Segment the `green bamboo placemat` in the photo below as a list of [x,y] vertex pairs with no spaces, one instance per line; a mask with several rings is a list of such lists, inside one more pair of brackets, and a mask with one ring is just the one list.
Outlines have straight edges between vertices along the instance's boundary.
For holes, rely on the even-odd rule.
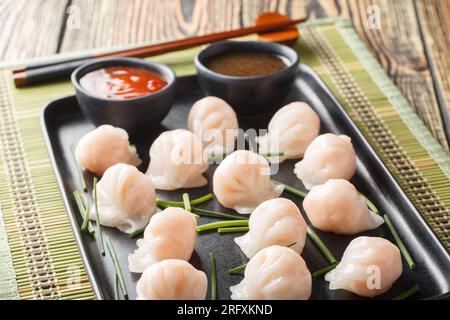
[[[0,201],[3,206],[3,229],[0,218],[0,262],[9,261],[14,266],[3,273],[10,279],[7,283],[0,281],[0,298],[43,299],[93,299],[94,295],[85,272],[54,177],[41,132],[39,119],[42,108],[48,101],[73,93],[71,83],[64,82],[23,89],[14,89],[8,69],[2,69],[0,73],[0,166],[3,171],[0,177]],[[409,106],[404,98],[371,55],[348,22],[340,18],[328,20],[320,20],[300,26],[302,37],[296,47],[303,62],[311,66],[326,83],[385,163],[430,226],[449,250],[450,248],[450,179],[450,160]],[[170,64],[180,76],[194,73],[193,58],[200,48],[196,48],[157,57],[150,59]]]

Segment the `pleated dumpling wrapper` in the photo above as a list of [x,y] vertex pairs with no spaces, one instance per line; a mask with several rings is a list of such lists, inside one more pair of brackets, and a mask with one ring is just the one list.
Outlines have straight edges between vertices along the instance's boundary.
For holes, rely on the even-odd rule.
[[[281,162],[287,159],[297,159],[302,157],[307,147],[319,133],[320,127],[320,119],[314,110],[307,104],[303,102],[293,102],[278,110],[269,122],[267,134],[258,138],[259,148],[259,152],[263,154],[271,153],[273,155],[269,158],[271,162]],[[283,155],[277,156],[281,151]]]
[[199,187],[205,185],[207,181],[203,174],[208,168],[208,165],[203,154],[203,148],[201,140],[188,130],[180,129],[163,132],[152,144],[149,152],[150,156],[150,163],[146,173],[152,180],[156,189],[165,190],[173,190],[181,188],[190,188]]
[[137,240],[137,249],[128,258],[130,272],[141,273],[149,266],[159,261],[167,259],[179,259],[188,261],[194,251],[197,235],[197,222],[193,214],[181,208],[173,207],[169,207],[162,211],[155,214],[150,221],[144,232],[144,237]]
[[282,193],[284,186],[273,184],[270,179],[270,167],[268,161],[262,156],[250,151],[244,150],[238,150],[227,156],[220,164],[215,171],[213,178],[213,191],[217,199],[224,207],[231,208],[242,214],[251,213],[255,207],[264,201],[269,199],[278,197]]
[[[97,185],[97,203],[99,216],[101,224],[109,227],[117,227],[121,232],[130,233],[139,230],[145,227],[156,210],[156,198],[155,189],[150,178],[143,174],[135,167],[127,164],[119,163],[107,169]],[[90,219],[96,220],[95,210],[90,210]]]
[[303,206],[306,213],[313,226],[323,231],[346,235],[350,235],[377,228],[384,223],[384,219],[379,215],[369,210],[365,199],[349,181],[341,179],[331,179],[322,185],[318,185],[313,187],[306,196],[303,202]]
[[300,254],[302,251],[305,243],[307,226],[305,221],[299,209],[291,200],[284,198],[275,198],[263,202],[252,212],[249,221],[249,232],[242,236],[235,238],[235,241],[248,258],[252,258],[256,253],[262,249],[272,245],[290,246],[291,249]]
[[402,263],[400,251],[396,246],[389,241],[385,239],[377,237],[367,237],[363,236],[352,240],[346,249],[341,260],[337,267],[325,275],[325,280],[330,281],[329,290],[343,289],[365,297],[373,297],[388,291],[400,276],[402,272]]
[[304,261],[300,255],[288,247],[274,245],[261,250],[248,262],[245,270],[244,279],[238,284],[230,288],[232,294],[231,300],[306,300],[310,298],[312,287],[312,277]]
[[138,280],[136,288],[138,300],[205,300],[207,291],[207,277],[205,273],[195,268],[189,263],[183,260],[171,259],[167,259],[156,263],[145,269],[140,279]]
[[75,156],[79,164],[83,167],[96,174],[101,175],[110,167],[118,163],[126,163],[137,167],[141,162],[134,146],[131,146],[129,142],[129,137],[127,133],[124,129],[119,128],[108,125],[102,125],[83,136],[77,145],[75,152]]
[[306,189],[310,189],[315,185],[322,184],[331,179],[341,179],[350,180],[356,171],[356,155],[350,137],[343,135],[337,135],[329,133],[317,136],[306,150],[303,159],[295,165],[294,172],[303,183]]
[[235,147],[235,141],[238,134],[239,125],[235,111],[223,100],[217,97],[212,96],[208,96],[197,101],[192,107],[188,115],[187,128],[202,140],[205,152],[207,156],[221,156],[229,153],[233,151]]

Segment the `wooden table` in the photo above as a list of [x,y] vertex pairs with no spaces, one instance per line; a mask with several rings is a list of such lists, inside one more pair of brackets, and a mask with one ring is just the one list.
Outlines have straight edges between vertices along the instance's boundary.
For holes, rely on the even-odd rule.
[[[314,18],[343,15],[349,18],[363,39],[407,98],[411,105],[443,147],[449,152],[449,146],[446,136],[450,131],[447,115],[450,111],[450,8],[450,0],[405,0],[399,1],[383,0],[223,0],[35,0],[0,0],[0,57],[5,61],[23,59],[96,48],[114,47],[130,44],[139,44],[154,40],[175,39],[193,35],[220,31],[251,25],[258,14],[265,11],[277,11],[295,18],[303,17],[307,12]],[[373,13],[379,8],[381,29],[368,28],[368,16]]]

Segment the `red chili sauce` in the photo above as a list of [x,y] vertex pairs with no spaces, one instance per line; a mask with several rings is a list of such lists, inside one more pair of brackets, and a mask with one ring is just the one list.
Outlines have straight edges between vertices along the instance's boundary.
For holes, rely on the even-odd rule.
[[126,99],[131,99],[147,95],[159,91],[167,85],[167,82],[157,73],[144,69],[122,66],[115,67],[108,67],[89,72],[80,79],[80,85],[86,90],[91,93],[104,98],[125,100]]

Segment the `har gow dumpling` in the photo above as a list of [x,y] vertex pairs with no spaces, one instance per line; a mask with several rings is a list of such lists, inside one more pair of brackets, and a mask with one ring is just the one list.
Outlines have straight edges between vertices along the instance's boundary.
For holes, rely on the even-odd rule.
[[194,250],[197,236],[196,228],[197,224],[195,217],[193,214],[181,208],[169,207],[153,216],[145,230],[143,239],[137,239],[137,248],[133,254],[129,255],[128,259],[130,272],[138,273],[143,272],[145,268],[156,262],[167,259],[174,259],[189,260]]
[[182,129],[163,132],[152,144],[150,150],[150,163],[146,174],[150,177],[154,184],[156,189],[167,190],[173,190],[181,188],[190,188],[199,187],[205,185],[207,181],[203,174],[209,167],[204,158],[202,143],[192,132]]
[[263,157],[253,152],[245,150],[238,150],[229,155],[220,163],[215,172],[213,178],[213,191],[217,199],[224,207],[231,208],[240,213],[251,213],[255,207],[265,200],[278,197],[283,192],[283,185],[274,185],[270,180],[270,169],[268,161]]
[[253,257],[256,253],[262,249],[272,245],[290,246],[291,249],[300,254],[302,251],[305,243],[307,226],[305,221],[301,214],[299,209],[291,200],[284,198],[275,198],[263,202],[252,212],[249,221],[249,232],[243,236],[235,238],[236,243],[246,255],[249,258]]
[[258,138],[259,148],[260,153],[275,153],[284,152],[283,156],[269,158],[272,162],[277,161],[281,162],[287,159],[296,159],[302,157],[307,147],[319,133],[320,127],[320,119],[314,110],[307,104],[303,102],[293,102],[278,110],[271,119],[268,126],[268,134]]
[[141,162],[134,146],[129,145],[129,137],[126,131],[120,128],[114,127],[110,125],[102,125],[97,128],[84,135],[80,140],[76,147],[75,154],[77,160],[80,165],[92,172],[101,176],[110,167],[118,163],[124,163],[136,166],[138,166]]
[[343,289],[365,297],[373,297],[389,290],[393,284],[400,276],[402,272],[402,263],[400,251],[396,246],[389,241],[385,239],[377,237],[358,237],[350,242],[343,255],[341,261],[336,268],[326,274],[324,279],[330,282],[329,286],[330,290]]
[[[130,233],[141,229],[145,227],[156,210],[156,198],[155,189],[151,180],[135,167],[127,164],[119,163],[107,169],[97,185],[97,199],[98,211],[101,224],[110,227],[116,227],[123,232]],[[95,211],[91,209],[90,218],[94,220],[96,219]]]
[[238,121],[235,111],[223,100],[217,97],[209,96],[197,101],[192,107],[189,113],[187,125],[188,130],[192,131],[195,135],[203,141],[205,152],[208,156],[228,154],[234,150],[235,142],[238,132]]
[[303,202],[303,206],[307,215],[313,226],[321,230],[346,235],[355,234],[367,230],[375,229],[384,223],[384,219],[380,216],[370,211],[367,206],[364,196],[360,195],[354,186],[346,180],[340,179],[332,179],[321,185],[314,186],[306,196]]
[[205,300],[207,291],[207,278],[204,272],[198,270],[184,260],[168,259],[154,264],[146,269],[137,283],[136,287],[138,300]]
[[230,288],[232,294],[231,300],[306,300],[310,298],[312,287],[312,280],[311,275],[302,257],[291,249],[283,246],[273,245],[258,252],[247,264],[245,271],[244,279],[238,284]]
[[331,179],[341,179],[350,180],[356,171],[356,156],[351,141],[350,137],[343,135],[337,135],[328,133],[316,137],[306,150],[303,159],[295,165],[294,172],[303,183],[306,189],[310,189],[315,185],[322,184]]

